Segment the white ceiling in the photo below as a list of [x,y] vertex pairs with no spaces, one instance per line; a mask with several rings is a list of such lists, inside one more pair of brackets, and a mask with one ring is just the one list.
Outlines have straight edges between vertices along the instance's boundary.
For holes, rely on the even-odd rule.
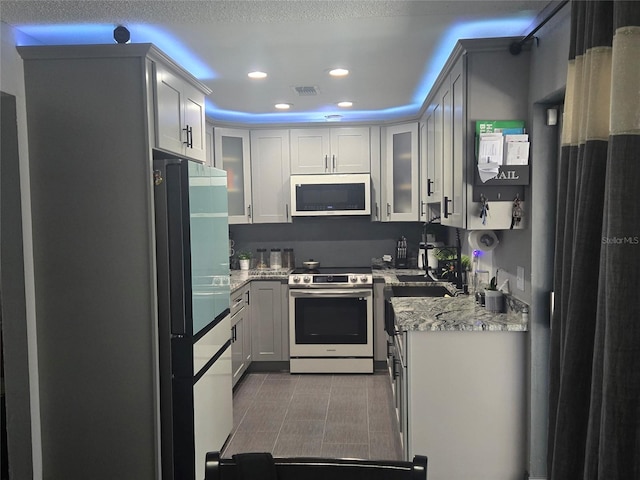
[[[153,42],[213,90],[208,100],[207,115],[224,122],[267,123],[325,122],[328,115],[341,114],[344,122],[354,121],[407,119],[417,115],[428,91],[458,38],[492,37],[527,34],[532,29],[535,17],[548,4],[549,0],[451,0],[447,1],[363,0],[287,0],[77,1],[0,1],[0,19],[26,35],[18,39],[19,44],[110,43],[114,26],[121,24],[131,30],[131,42]],[[313,96],[298,96],[294,86],[316,86],[320,94]],[[326,71],[338,66],[350,69],[350,75],[344,78],[331,78]],[[250,81],[246,73],[255,69],[267,72],[268,78]],[[292,107],[287,113],[275,111],[274,104],[279,102],[291,103]],[[355,103],[350,109],[341,109],[334,104],[344,99]],[[56,30],[42,25],[60,25]]]

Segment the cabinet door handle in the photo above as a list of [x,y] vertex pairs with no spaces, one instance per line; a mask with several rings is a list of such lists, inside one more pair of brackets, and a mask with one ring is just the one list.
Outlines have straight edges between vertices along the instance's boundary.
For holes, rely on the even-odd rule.
[[336,169],[336,159],[335,155],[332,155],[332,170],[335,171]]
[[246,295],[246,304],[249,305],[250,303],[250,292],[251,291],[247,290]]
[[443,204],[444,210],[444,218],[448,218],[450,216],[451,212],[449,212],[449,203],[453,201],[449,198],[450,197],[444,196],[444,201],[443,199],[444,205]]
[[250,220],[251,218],[251,208],[250,204],[247,208],[247,215]]
[[389,218],[391,213],[391,207],[390,203],[387,203],[387,207],[386,210],[387,214],[387,218]]
[[432,196],[433,192],[434,193],[432,189],[431,188],[432,184],[434,183],[431,179],[427,179],[427,196]]
[[375,219],[379,219],[379,206],[377,202],[375,204]]
[[288,221],[289,217],[289,205],[287,204],[285,204],[285,215],[286,215],[285,217]]
[[420,216],[422,217],[426,215],[425,206],[426,208],[426,202],[422,201],[421,200],[421,205]]
[[231,342],[234,344],[237,338],[236,333],[236,326],[234,325],[231,330],[232,330],[231,335]]
[[186,132],[186,141],[182,143],[184,144],[189,148],[193,148],[193,128],[188,125],[186,125],[186,127],[182,129],[182,130]]
[[325,172],[328,171],[328,155],[325,155]]

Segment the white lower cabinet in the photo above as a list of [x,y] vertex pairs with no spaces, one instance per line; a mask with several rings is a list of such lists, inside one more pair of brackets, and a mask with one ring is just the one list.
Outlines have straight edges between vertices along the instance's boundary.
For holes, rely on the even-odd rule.
[[475,480],[479,479],[512,480],[524,477],[526,461],[526,332],[471,332],[451,331],[429,332],[410,331],[406,335],[406,402],[407,412],[405,456],[412,459],[414,455],[427,455],[429,459],[429,480]]
[[231,349],[232,371],[232,377],[234,386],[242,376],[250,364],[252,359],[251,342],[251,323],[250,300],[250,286],[246,285],[231,295],[231,334],[232,342]]
[[288,287],[279,280],[251,281],[252,350],[252,361],[289,361],[288,324]]

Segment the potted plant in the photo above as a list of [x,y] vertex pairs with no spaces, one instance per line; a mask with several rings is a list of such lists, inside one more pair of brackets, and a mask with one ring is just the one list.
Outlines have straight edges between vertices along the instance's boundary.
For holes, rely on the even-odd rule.
[[252,253],[249,251],[242,251],[238,253],[238,258],[240,266],[240,270],[249,270],[252,256]]
[[488,311],[497,312],[502,312],[503,308],[503,293],[497,289],[497,271],[496,276],[492,277],[488,286],[484,288],[485,298],[485,307]]
[[438,262],[438,269],[440,273],[440,277],[452,282],[455,281],[455,273],[456,253],[455,249],[444,247],[437,247],[433,249],[433,253]]
[[469,273],[470,273],[472,269],[471,260],[469,256],[467,255],[461,255],[461,261],[463,280],[463,284],[468,285],[469,283]]

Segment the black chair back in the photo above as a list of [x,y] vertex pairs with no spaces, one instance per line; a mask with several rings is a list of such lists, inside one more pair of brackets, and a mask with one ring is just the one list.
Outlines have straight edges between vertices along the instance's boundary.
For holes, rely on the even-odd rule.
[[[269,454],[244,454],[228,459],[220,458],[219,452],[208,452],[206,458],[205,480],[427,480],[427,456],[415,456],[412,462],[404,461],[385,461],[297,457],[287,458],[274,458]],[[255,476],[250,472],[261,470]]]

